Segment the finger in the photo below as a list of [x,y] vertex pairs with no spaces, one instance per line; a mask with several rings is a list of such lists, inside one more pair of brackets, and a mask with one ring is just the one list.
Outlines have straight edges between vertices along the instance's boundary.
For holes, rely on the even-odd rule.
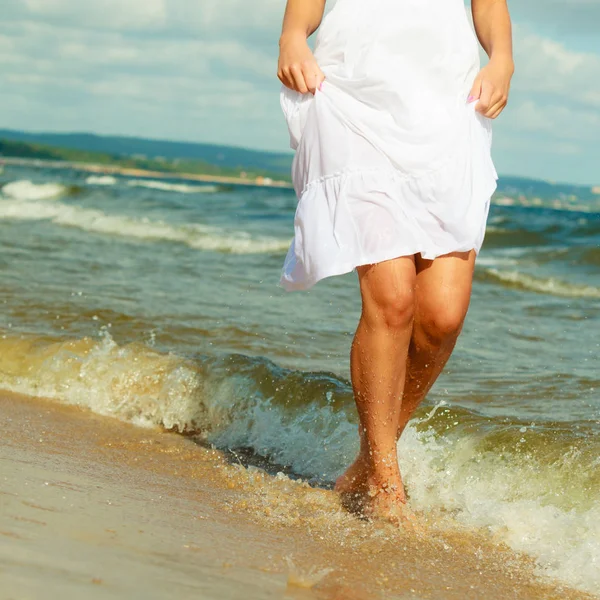
[[290,75],[293,81],[295,90],[302,94],[307,94],[308,90],[301,67],[296,64],[290,67]]
[[482,79],[479,75],[475,80],[472,87],[468,97],[467,102],[471,103],[480,98],[481,92],[481,83]]
[[315,93],[318,84],[317,79],[317,74],[318,68],[314,61],[305,61],[302,65],[302,73],[304,80],[309,92],[313,94]]
[[491,105],[492,96],[494,89],[492,85],[488,82],[484,80],[481,85],[481,92],[478,103],[475,109],[482,114],[486,115],[485,114],[489,109]]
[[489,118],[494,118],[491,116],[500,112],[506,105],[507,99],[505,95],[500,92],[495,92],[492,96],[489,107],[483,114]]
[[491,119],[494,119],[498,117],[500,113],[505,109],[506,103],[504,102],[500,102],[492,106],[492,107],[486,114],[485,116]]
[[293,90],[294,88],[294,84],[293,80],[290,75],[289,70],[288,68],[283,68],[278,72],[278,76],[281,82],[287,87]]
[[323,72],[319,69],[319,71],[317,75],[317,89],[321,90],[322,89],[322,85],[326,78]]
[[499,94],[497,98],[492,101],[491,106],[485,115],[491,118],[495,118],[505,107],[507,103],[507,97],[503,94]]
[[325,77],[315,61],[309,61],[303,65],[303,75],[309,91],[313,94],[315,94],[317,89],[320,89],[320,86]]

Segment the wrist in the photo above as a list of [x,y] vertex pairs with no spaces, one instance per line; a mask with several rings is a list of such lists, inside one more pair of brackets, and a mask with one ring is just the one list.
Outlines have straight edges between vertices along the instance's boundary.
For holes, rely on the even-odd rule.
[[289,30],[289,29],[282,32],[279,41],[279,47],[291,41],[306,42],[307,38],[306,32],[300,29],[295,29]]
[[500,66],[513,72],[515,67],[513,58],[512,53],[508,52],[493,52],[489,58],[489,63],[491,64]]

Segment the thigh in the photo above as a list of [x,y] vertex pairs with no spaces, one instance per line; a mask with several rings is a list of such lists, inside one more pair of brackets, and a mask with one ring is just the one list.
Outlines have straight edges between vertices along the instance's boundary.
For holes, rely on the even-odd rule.
[[473,250],[469,252],[456,252],[441,256],[433,260],[426,260],[417,255],[415,260],[416,268],[416,283],[415,288],[417,312],[416,317],[418,321],[446,321],[450,324],[462,323],[467,312],[470,300],[474,267],[476,254]]

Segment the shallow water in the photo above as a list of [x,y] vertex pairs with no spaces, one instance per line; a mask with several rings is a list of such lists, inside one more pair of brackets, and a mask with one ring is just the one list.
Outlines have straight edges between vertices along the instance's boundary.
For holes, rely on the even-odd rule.
[[[281,470],[327,488],[356,452],[356,421],[348,377],[348,351],[360,308],[355,274],[324,281],[308,293],[285,294],[276,284],[290,238],[296,197],[282,189],[200,186],[196,183],[90,176],[76,171],[7,167],[0,178],[0,259],[3,275],[0,285],[0,388],[52,398],[143,425],[157,425],[194,435],[238,454],[274,473]],[[452,360],[398,448],[412,504],[428,514],[448,515],[465,526],[478,528],[537,559],[540,571],[592,592],[600,590],[600,391],[598,325],[600,314],[600,196],[552,194],[546,187],[526,190],[504,187],[493,202],[486,241],[478,262],[470,314]]]

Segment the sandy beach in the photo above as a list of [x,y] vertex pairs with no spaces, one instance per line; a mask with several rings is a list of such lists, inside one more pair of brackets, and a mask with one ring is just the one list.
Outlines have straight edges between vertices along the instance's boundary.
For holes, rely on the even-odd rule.
[[3,392],[0,401],[4,434],[0,442],[0,598],[26,598],[246,598],[401,599],[410,598],[592,598],[586,594],[540,582],[533,573],[531,562],[474,534],[459,530],[442,532],[424,518],[422,533],[402,532],[362,522],[342,512],[333,492],[243,467],[214,450],[200,446],[181,436],[132,426],[91,412]]

